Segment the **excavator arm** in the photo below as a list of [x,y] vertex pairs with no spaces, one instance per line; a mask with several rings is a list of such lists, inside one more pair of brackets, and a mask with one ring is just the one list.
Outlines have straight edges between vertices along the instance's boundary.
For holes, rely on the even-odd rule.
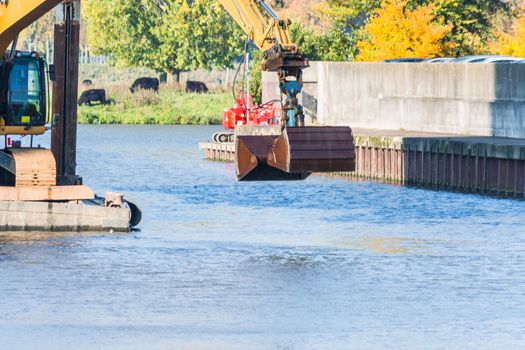
[[[287,127],[304,127],[304,118],[303,109],[299,102],[298,96],[302,90],[302,70],[309,66],[308,60],[301,54],[298,47],[290,38],[289,28],[291,21],[286,18],[280,18],[272,8],[264,0],[218,0],[230,15],[245,32],[253,42],[263,53],[263,60],[262,69],[266,71],[274,71],[278,73],[281,92],[286,98],[283,108]],[[265,12],[266,16],[261,11]]]
[[[259,49],[264,52],[273,48],[276,44],[280,44],[284,51],[293,53],[297,53],[298,49],[296,45],[291,42],[288,27],[291,22],[287,19],[279,18],[275,12],[263,1],[245,0],[218,0],[230,15],[240,26]],[[261,12],[257,3],[267,12],[270,18],[266,19]]]
[[4,53],[8,48],[10,44],[17,36],[21,31],[59,4],[63,0],[0,0],[0,53]]
[[305,127],[303,108],[300,104],[299,96],[303,88],[302,79],[303,69],[309,66],[308,60],[301,54],[299,48],[290,38],[289,28],[291,21],[286,18],[280,18],[272,8],[263,0],[218,0],[222,5],[253,42],[263,53],[263,70],[277,72],[281,94],[286,98],[283,104],[283,130],[280,136],[268,135],[264,136],[236,135],[237,178],[242,181],[259,180],[301,180],[316,172],[334,172],[355,171],[354,141],[351,129],[347,127]]

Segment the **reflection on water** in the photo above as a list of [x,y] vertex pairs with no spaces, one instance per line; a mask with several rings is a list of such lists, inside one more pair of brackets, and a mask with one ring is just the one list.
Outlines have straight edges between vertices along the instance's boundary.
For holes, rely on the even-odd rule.
[[195,143],[211,136],[216,127],[124,127],[92,126],[79,128],[79,172],[98,193],[110,190],[124,192],[141,205],[145,216],[140,231],[128,234],[28,233],[0,234],[0,349],[17,349],[520,349],[525,348],[525,275],[524,202],[443,193],[325,177],[313,177],[304,182],[274,183],[236,183],[231,164],[205,162]]
[[420,253],[424,249],[424,245],[431,245],[437,241],[426,240],[422,240],[411,238],[389,237],[362,237],[357,239],[349,237],[347,239],[338,241],[336,245],[342,248],[351,249],[364,249],[381,254],[402,254],[415,253],[418,249]]

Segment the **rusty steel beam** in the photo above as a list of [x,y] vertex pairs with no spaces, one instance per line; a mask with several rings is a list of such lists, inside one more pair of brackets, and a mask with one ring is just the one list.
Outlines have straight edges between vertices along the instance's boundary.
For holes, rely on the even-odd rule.
[[76,174],[77,121],[78,78],[79,66],[78,67],[80,32],[80,1],[66,1],[56,7],[56,18],[54,40],[54,61],[56,72],[56,78],[53,84],[53,101],[52,106],[53,114],[51,144],[51,148],[57,163],[57,184],[62,185],[70,185],[81,184],[82,180]]

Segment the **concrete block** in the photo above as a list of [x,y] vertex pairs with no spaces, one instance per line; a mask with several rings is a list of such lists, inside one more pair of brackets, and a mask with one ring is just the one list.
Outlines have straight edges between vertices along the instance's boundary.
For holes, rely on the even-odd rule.
[[127,208],[111,208],[95,205],[90,205],[71,203],[35,202],[13,201],[0,201],[0,231],[105,231],[109,230],[120,231],[129,231],[130,210]]

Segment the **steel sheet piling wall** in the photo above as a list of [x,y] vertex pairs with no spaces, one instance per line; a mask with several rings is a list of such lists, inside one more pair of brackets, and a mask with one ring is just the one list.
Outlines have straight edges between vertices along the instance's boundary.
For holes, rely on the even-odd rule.
[[[470,193],[475,193],[506,197],[525,198],[525,159],[514,157],[509,153],[503,157],[498,157],[497,151],[491,144],[473,144],[446,139],[420,138],[406,138],[401,143],[388,145],[379,145],[372,142],[365,142],[356,145],[357,163],[357,172],[340,174],[363,179],[442,190]],[[512,153],[512,147],[506,151]]]

